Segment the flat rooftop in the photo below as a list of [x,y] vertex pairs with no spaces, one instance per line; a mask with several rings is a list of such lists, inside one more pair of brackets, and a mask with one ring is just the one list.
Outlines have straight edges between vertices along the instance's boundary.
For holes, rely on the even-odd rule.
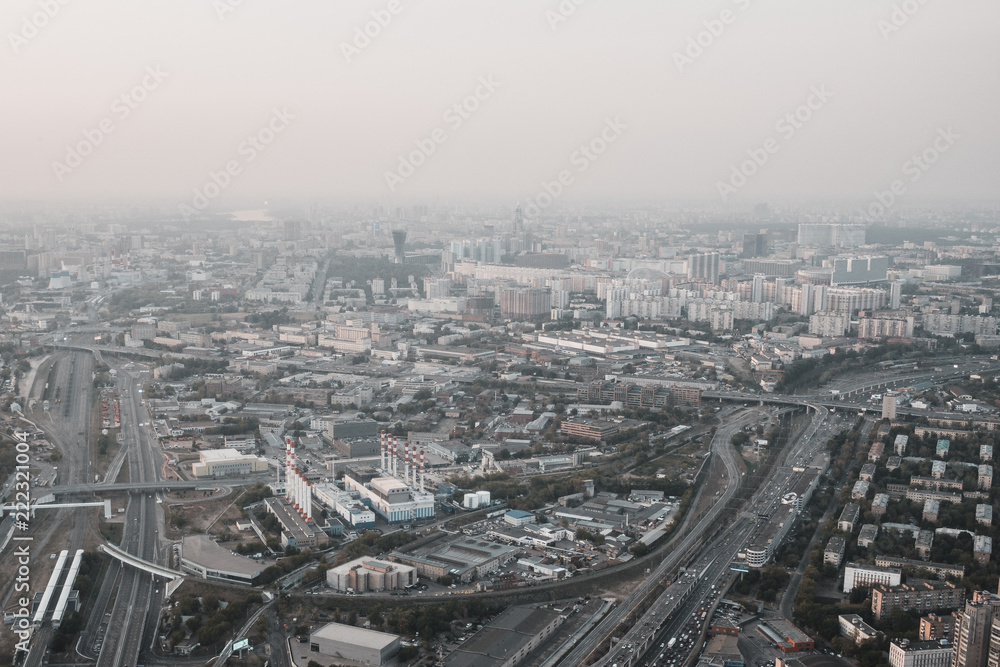
[[336,623],[330,623],[310,633],[312,638],[319,638],[352,644],[358,646],[381,651],[400,638],[399,636],[354,626]]
[[253,578],[267,567],[258,563],[253,559],[234,554],[229,550],[220,546],[205,535],[190,535],[182,537],[182,558],[197,564],[208,569],[237,574]]

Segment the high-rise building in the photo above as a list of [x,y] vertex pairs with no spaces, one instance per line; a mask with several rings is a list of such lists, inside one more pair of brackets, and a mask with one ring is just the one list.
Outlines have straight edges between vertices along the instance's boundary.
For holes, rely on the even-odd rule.
[[719,284],[719,267],[720,257],[719,253],[697,253],[688,255],[687,266],[687,277],[694,279],[701,279],[714,284]]
[[855,247],[865,244],[866,228],[862,225],[828,224],[809,224],[803,223],[798,225],[798,245],[811,245],[841,247]]
[[449,297],[451,292],[451,280],[448,278],[430,278],[424,280],[425,295],[427,299],[445,298]]
[[743,240],[741,258],[748,258],[767,257],[767,237],[766,233],[749,234],[744,235]]
[[534,288],[518,287],[502,289],[500,297],[501,316],[508,319],[521,320],[538,319],[549,316],[551,310],[551,290],[544,288]]
[[301,235],[301,222],[296,220],[285,220],[283,223],[284,241],[296,241],[300,239]]
[[831,280],[831,285],[866,285],[877,282],[882,282],[886,280],[891,261],[889,256],[836,257],[832,261],[833,274]]
[[1000,614],[1000,596],[984,591],[978,591],[973,594],[973,599],[966,602],[963,609],[955,613],[956,623],[953,633],[954,651],[952,658],[951,667],[987,667],[990,650],[992,623]]
[[889,308],[892,310],[899,310],[901,303],[901,295],[902,281],[895,281],[890,284],[890,299]]
[[886,391],[883,397],[882,406],[882,419],[896,419],[896,414],[897,397],[896,392]]
[[764,284],[765,276],[759,273],[754,275],[753,279],[751,300],[756,303],[761,303],[764,299]]

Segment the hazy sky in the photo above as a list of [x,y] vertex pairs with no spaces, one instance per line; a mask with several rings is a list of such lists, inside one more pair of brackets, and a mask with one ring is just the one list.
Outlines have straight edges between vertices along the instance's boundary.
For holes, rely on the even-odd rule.
[[[429,201],[437,197],[533,199],[565,169],[562,197],[689,198],[745,203],[778,197],[870,197],[898,180],[904,185],[898,200],[929,198],[996,199],[1000,159],[1000,4],[995,0],[515,0],[142,0],[5,0],[0,15],[4,38],[0,51],[0,197],[7,199],[154,196],[190,203],[207,186],[218,208],[247,197],[372,198],[394,203]],[[436,148],[410,173],[398,161],[417,149],[416,141]],[[750,150],[765,164],[745,166],[746,183],[731,174]],[[229,161],[233,174],[215,177],[223,186],[214,192],[210,172],[224,172]],[[934,164],[905,164],[926,149]],[[375,37],[354,43],[365,24]],[[575,152],[590,143],[600,154]],[[465,100],[471,111],[448,111]],[[67,156],[69,146],[89,155]],[[781,121],[798,110],[800,121]]]

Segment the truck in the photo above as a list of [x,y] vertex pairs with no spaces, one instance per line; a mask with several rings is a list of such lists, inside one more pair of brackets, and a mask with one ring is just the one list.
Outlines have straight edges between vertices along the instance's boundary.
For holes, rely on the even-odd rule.
[[676,637],[672,637],[667,644],[667,649],[671,649],[676,645],[677,639]]

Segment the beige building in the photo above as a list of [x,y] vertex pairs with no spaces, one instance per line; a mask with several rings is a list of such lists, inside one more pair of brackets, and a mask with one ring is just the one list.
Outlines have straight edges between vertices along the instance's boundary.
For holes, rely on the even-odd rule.
[[233,448],[209,450],[200,452],[200,462],[192,464],[192,474],[197,478],[214,477],[241,476],[268,471],[267,458],[244,454]]

